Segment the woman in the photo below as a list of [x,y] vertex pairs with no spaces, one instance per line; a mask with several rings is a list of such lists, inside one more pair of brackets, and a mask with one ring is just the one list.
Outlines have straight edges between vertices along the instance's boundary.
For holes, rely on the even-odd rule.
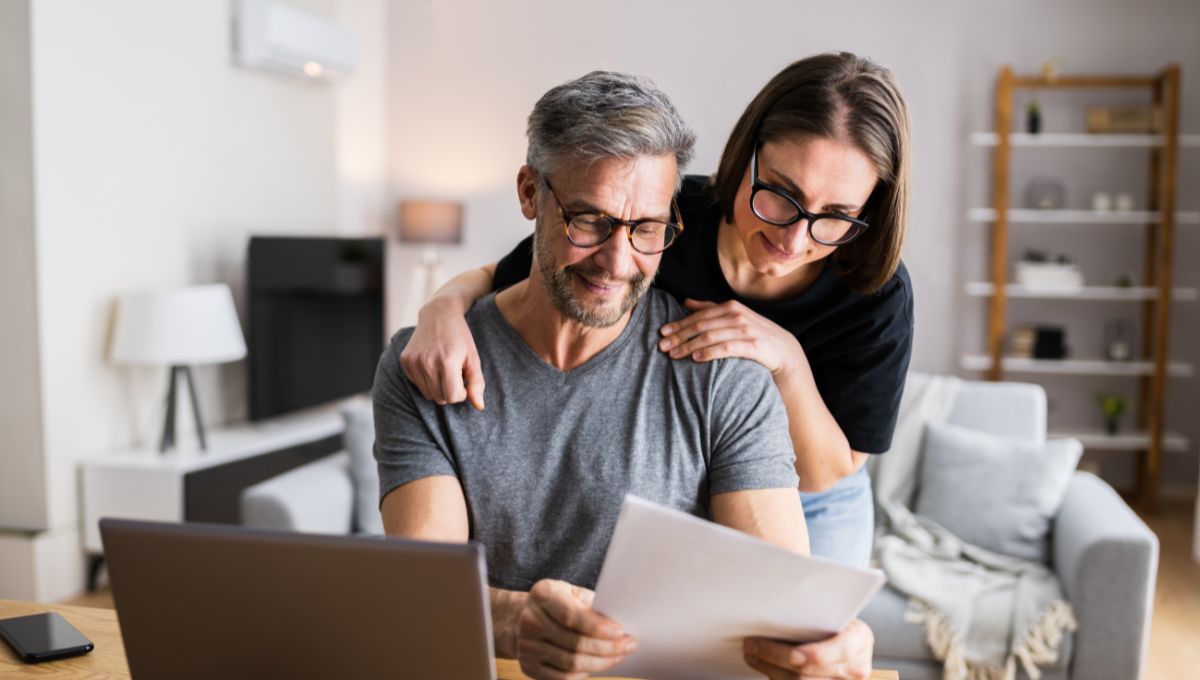
[[[907,110],[890,71],[852,54],[820,54],[794,63],[775,76],[751,102],[731,133],[714,178],[687,176],[678,197],[685,232],[662,258],[656,283],[694,311],[688,318],[663,326],[660,348],[675,359],[701,361],[734,356],[755,360],[770,369],[787,409],[813,554],[860,566],[868,562],[873,531],[873,506],[865,461],[889,448],[911,350],[912,286],[899,256],[907,218],[909,175]],[[425,397],[445,404],[468,399],[482,409],[484,388],[463,314],[478,296],[529,276],[531,253],[529,239],[496,266],[468,272],[445,286],[420,312],[418,329],[400,358],[407,374]],[[777,669],[790,668],[789,655],[807,647],[778,646],[750,656]]]

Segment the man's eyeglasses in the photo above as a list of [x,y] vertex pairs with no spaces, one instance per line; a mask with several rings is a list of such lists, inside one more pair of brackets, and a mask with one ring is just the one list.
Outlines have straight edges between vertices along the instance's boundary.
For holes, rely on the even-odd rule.
[[752,155],[752,188],[750,203],[753,213],[762,220],[775,226],[788,227],[803,219],[808,220],[808,231],[811,238],[822,245],[837,246],[851,242],[869,228],[868,222],[840,213],[810,213],[794,198],[782,188],[760,181],[758,173],[757,152],[760,145],[756,145]]
[[607,241],[619,226],[628,226],[628,238],[633,249],[641,253],[650,255],[660,253],[670,246],[684,230],[677,203],[672,196],[673,217],[680,222],[666,222],[654,219],[632,220],[619,220],[600,211],[589,211],[567,212],[548,180],[543,176],[543,181],[558,205],[568,240],[577,247],[596,247]]

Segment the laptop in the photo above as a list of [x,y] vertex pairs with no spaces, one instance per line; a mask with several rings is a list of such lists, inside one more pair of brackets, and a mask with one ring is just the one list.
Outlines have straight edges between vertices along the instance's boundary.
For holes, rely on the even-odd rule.
[[444,544],[380,538],[326,536],[251,529],[234,525],[176,524],[104,519],[100,526],[119,623],[133,680],[312,678],[494,679],[495,673],[484,553],[478,544]]

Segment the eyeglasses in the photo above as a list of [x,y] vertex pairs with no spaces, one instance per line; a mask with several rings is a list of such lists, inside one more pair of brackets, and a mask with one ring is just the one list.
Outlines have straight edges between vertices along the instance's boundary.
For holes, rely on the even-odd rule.
[[851,242],[868,229],[870,225],[865,221],[840,213],[810,213],[794,198],[781,188],[761,181],[758,175],[757,152],[761,142],[752,153],[752,189],[750,204],[753,213],[762,220],[775,226],[787,227],[803,219],[808,220],[808,233],[813,240],[823,245],[838,246]]
[[619,220],[600,211],[567,212],[548,180],[543,176],[543,181],[558,205],[568,240],[577,247],[596,247],[607,241],[619,226],[628,226],[628,238],[633,249],[640,253],[650,255],[660,253],[670,246],[684,230],[677,203],[672,196],[672,214],[680,223],[652,219],[634,220]]

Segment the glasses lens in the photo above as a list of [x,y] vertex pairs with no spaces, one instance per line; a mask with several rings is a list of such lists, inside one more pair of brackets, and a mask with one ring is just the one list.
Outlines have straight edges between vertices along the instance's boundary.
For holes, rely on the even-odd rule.
[[860,226],[850,221],[833,218],[823,218],[812,224],[811,234],[815,240],[826,245],[838,245],[854,239],[861,231]]
[[636,250],[650,255],[666,249],[673,241],[677,233],[678,227],[668,223],[651,221],[640,223],[634,230],[632,236],[632,244]]
[[799,212],[794,204],[786,197],[769,189],[760,189],[752,194],[751,205],[753,212],[760,218],[770,223],[782,225],[793,223],[799,218]]
[[568,226],[568,236],[575,245],[585,247],[596,245],[604,241],[611,230],[611,225],[606,218],[595,215],[584,214],[575,216]]

